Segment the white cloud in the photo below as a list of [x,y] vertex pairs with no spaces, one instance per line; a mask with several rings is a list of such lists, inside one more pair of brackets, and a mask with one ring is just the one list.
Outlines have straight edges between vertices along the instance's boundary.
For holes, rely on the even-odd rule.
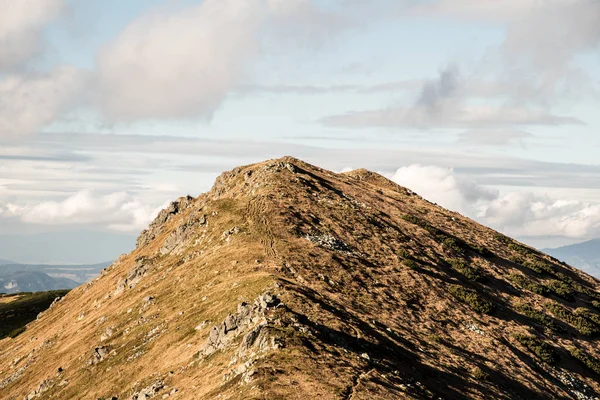
[[411,165],[400,169],[390,177],[395,182],[413,190],[427,199],[452,210],[460,212],[483,223],[510,235],[520,237],[548,237],[552,236],[576,239],[587,239],[600,236],[600,204],[569,199],[552,197],[548,195],[519,191],[501,194],[497,191],[478,184],[457,174],[451,169],[432,166]]
[[410,12],[414,14],[429,16],[433,15],[457,17],[477,21],[486,20],[501,21],[499,22],[518,20],[540,4],[540,0],[435,0],[437,1],[417,2],[411,7]]
[[369,128],[374,127],[430,129],[435,128],[476,129],[482,132],[499,130],[515,130],[520,127],[537,125],[546,126],[579,125],[584,123],[576,118],[557,115],[543,109],[520,106],[477,105],[469,104],[469,99],[485,94],[493,96],[501,96],[502,92],[484,82],[465,82],[457,67],[451,66],[441,70],[437,79],[424,82],[413,106],[394,106],[382,109],[350,112],[321,119],[326,126],[353,128]]
[[42,31],[46,24],[56,18],[64,6],[64,0],[0,0],[0,70],[14,68],[26,62],[41,49]]
[[11,136],[19,136],[33,133],[45,125],[52,122],[72,105],[84,87],[86,80],[86,74],[81,71],[71,67],[60,67],[46,74],[34,76],[16,75],[9,75],[0,81],[0,137]]
[[146,227],[166,204],[160,207],[154,207],[144,204],[140,200],[125,192],[117,192],[106,195],[97,195],[90,191],[85,190],[77,193],[61,201],[49,201],[26,205],[21,205],[10,203],[0,207],[0,218],[19,218],[23,223],[45,225],[59,225],[63,226],[74,225],[99,226],[118,231],[138,231]]
[[296,24],[302,23],[303,28],[294,32],[301,32],[309,24],[322,25],[323,14],[315,8],[310,0],[251,0],[247,1],[229,0],[206,0],[200,4],[175,12],[157,9],[135,20],[110,44],[101,51],[97,59],[99,100],[103,112],[111,120],[123,120],[210,117],[242,79],[246,71],[247,64],[261,52],[262,35],[269,28],[278,27],[290,30]]
[[425,166],[414,164],[399,169],[389,178],[400,185],[411,189],[429,200],[440,204],[447,208],[466,213],[471,213],[473,205],[485,201],[490,201],[498,197],[498,192],[478,185],[466,179],[459,176],[451,169],[434,166]]

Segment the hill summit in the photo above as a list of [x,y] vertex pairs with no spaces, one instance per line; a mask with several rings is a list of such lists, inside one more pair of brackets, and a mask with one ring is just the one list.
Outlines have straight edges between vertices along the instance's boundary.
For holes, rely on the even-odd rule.
[[435,205],[379,175],[365,170],[336,174],[287,156],[223,173],[208,192],[196,198],[184,197],[170,204],[138,238],[136,249],[106,268],[98,278],[71,291],[45,311],[18,336],[0,341],[0,398],[7,399],[353,399],[594,399],[599,397],[600,357],[600,283],[586,274],[462,216]]

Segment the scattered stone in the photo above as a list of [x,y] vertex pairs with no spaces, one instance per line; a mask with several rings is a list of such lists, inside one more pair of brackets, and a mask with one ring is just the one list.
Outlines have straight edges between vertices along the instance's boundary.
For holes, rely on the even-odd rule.
[[99,363],[106,359],[109,356],[110,352],[110,347],[108,346],[99,346],[101,347],[96,347],[93,351],[92,356],[88,361],[89,366],[90,365],[94,365]]
[[136,392],[128,400],[144,400],[152,398],[156,396],[165,386],[163,381],[159,380],[151,384],[151,385]]
[[322,235],[306,235],[305,239],[310,241],[318,245],[318,246],[337,251],[350,252],[351,250],[350,246],[344,242],[340,240],[329,234],[324,234]]
[[113,336],[114,332],[114,329],[111,327],[107,328],[106,329],[100,338],[100,341],[104,341],[108,339]]
[[54,381],[50,379],[45,379],[47,380],[42,381],[38,387],[28,394],[25,398],[25,400],[31,400],[39,397],[44,393],[46,392],[54,386]]

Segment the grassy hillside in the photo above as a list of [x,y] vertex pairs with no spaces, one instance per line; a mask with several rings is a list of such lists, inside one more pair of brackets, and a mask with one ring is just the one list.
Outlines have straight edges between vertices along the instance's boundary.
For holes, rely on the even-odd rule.
[[61,297],[67,294],[69,290],[58,290],[54,291],[29,293],[11,294],[13,295],[0,294],[0,339],[10,337],[14,338],[25,330],[25,325],[34,320],[40,312],[46,311],[56,298]]

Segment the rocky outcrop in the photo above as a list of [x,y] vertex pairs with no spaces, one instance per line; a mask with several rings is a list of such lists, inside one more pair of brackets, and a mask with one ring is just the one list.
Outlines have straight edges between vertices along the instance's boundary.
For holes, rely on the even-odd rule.
[[137,285],[146,274],[150,266],[150,260],[144,257],[136,259],[135,267],[130,270],[124,278],[120,280],[118,284],[114,294],[117,295],[127,288],[131,289]]
[[258,297],[253,304],[243,302],[239,304],[236,314],[229,314],[222,323],[212,328],[210,332],[209,337],[204,347],[202,354],[206,356],[226,347],[232,340],[241,334],[247,332],[242,340],[241,349],[247,349],[257,344],[265,344],[270,340],[267,336],[267,325],[266,312],[280,304],[280,300],[268,291]]
[[189,195],[171,203],[166,209],[162,210],[148,228],[141,233],[137,240],[137,248],[143,247],[151,242],[155,238],[163,232],[164,225],[173,217],[185,211],[194,202],[194,198]]
[[198,233],[197,229],[207,223],[207,216],[197,211],[191,214],[188,221],[178,227],[168,236],[160,250],[160,255],[173,254],[178,255],[187,247],[189,238],[193,235]]

